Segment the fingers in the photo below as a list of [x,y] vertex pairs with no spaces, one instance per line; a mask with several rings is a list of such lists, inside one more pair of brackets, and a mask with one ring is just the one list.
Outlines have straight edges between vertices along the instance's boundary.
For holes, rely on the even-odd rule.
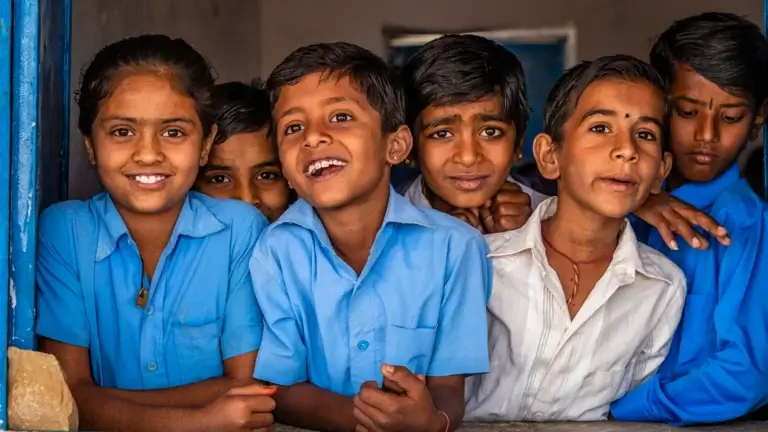
[[673,234],[676,234],[692,247],[696,249],[705,249],[709,247],[707,240],[697,232],[695,230],[691,224],[678,212],[673,210],[667,210],[662,212],[663,217],[666,219],[666,222]]
[[419,394],[425,390],[425,382],[406,368],[401,366],[395,366],[384,364],[381,368],[382,373],[386,379],[391,380],[404,389],[409,396],[416,398]]
[[483,227],[481,223],[479,218],[479,214],[467,209],[455,209],[449,214],[459,219],[481,231],[483,231]]
[[406,390],[399,385],[394,381],[390,379],[385,377],[382,384],[382,389],[395,394],[402,395],[406,394]]
[[686,220],[690,223],[699,226],[718,240],[722,245],[730,245],[730,238],[727,229],[721,225],[712,217],[692,207],[677,210],[678,213]]
[[249,429],[254,430],[262,429],[266,431],[274,422],[274,416],[270,413],[254,413],[251,417],[247,423],[246,427]]
[[274,395],[277,391],[277,386],[267,386],[260,384],[252,384],[246,386],[238,387],[230,389],[227,394],[231,396],[270,396]]
[[396,406],[399,398],[404,396],[384,391],[377,387],[372,387],[363,385],[355,398],[367,406],[373,407],[380,411],[389,411],[388,407]]
[[379,425],[387,424],[387,419],[385,414],[381,410],[362,401],[361,395],[359,394],[353,398],[353,415],[356,421],[365,429],[372,432],[379,432],[383,430]]

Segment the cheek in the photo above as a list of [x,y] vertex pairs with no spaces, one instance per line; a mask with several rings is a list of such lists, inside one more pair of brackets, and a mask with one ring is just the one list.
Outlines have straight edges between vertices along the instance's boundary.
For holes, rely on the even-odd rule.
[[740,151],[742,146],[749,138],[749,134],[751,130],[752,126],[748,121],[743,121],[742,123],[736,124],[722,124],[721,129],[720,138],[722,147],[729,150],[727,152],[736,152]]
[[430,175],[437,175],[450,160],[451,154],[450,146],[448,145],[441,146],[434,143],[431,143],[427,145],[420,145],[418,149],[418,163],[423,173]]

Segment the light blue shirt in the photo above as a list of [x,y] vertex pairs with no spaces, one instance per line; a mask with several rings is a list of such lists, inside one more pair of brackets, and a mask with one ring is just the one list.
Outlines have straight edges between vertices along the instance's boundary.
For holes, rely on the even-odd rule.
[[[57,204],[44,211],[39,221],[37,333],[41,336],[71,345],[89,348],[93,379],[101,386],[135,390],[147,390],[174,387],[223,376],[223,360],[258,349],[261,341],[263,318],[256,303],[248,271],[248,262],[257,238],[269,222],[252,205],[232,200],[219,200],[190,191],[186,199],[174,229],[157,265],[151,284],[147,284],[138,250],[109,195],[103,193],[87,201],[70,201]],[[150,292],[148,304],[144,309],[137,307],[136,300],[143,279]]]
[[281,385],[308,382],[322,388],[348,396],[355,395],[365,381],[382,381],[380,368],[383,363],[404,366],[414,373],[435,376],[487,373],[488,367],[486,305],[491,285],[491,270],[486,243],[478,231],[456,218],[428,209],[417,208],[390,188],[387,212],[360,277],[337,256],[319,217],[307,202],[300,200],[269,227],[257,244],[250,266],[256,295],[265,317],[265,332],[255,371],[255,378]]
[[657,231],[642,227],[651,234],[647,244],[663,252],[683,270],[688,282],[688,291],[682,319],[667,357],[657,374],[613,404],[611,412],[618,421],[658,421],[680,425],[728,421],[742,416],[768,403],[768,213],[765,203],[756,196],[746,181],[739,177],[738,167],[734,165],[717,179],[707,183],[689,183],[674,191],[673,195],[695,206],[728,228],[732,243],[724,247],[709,236],[710,249],[699,251],[682,242],[678,251],[669,250]]

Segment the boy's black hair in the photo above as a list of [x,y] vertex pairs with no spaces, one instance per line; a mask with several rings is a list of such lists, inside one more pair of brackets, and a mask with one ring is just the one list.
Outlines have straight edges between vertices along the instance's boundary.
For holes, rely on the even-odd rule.
[[747,159],[743,172],[743,176],[745,177],[755,193],[761,198],[765,197],[764,175],[763,152],[762,146],[753,149]]
[[[631,56],[625,55],[613,55],[601,57],[593,61],[584,61],[566,71],[549,93],[544,114],[544,132],[552,137],[553,143],[561,143],[563,139],[563,127],[573,113],[581,96],[590,85],[596,82],[608,79],[618,79],[632,82],[645,81],[651,84],[659,90],[660,95],[664,95],[664,83],[659,75],[650,64]],[[662,133],[662,143],[667,133]]]
[[260,80],[255,80],[250,84],[239,82],[229,82],[216,85],[212,94],[213,103],[217,114],[216,123],[218,130],[213,144],[220,144],[233,135],[256,132],[266,129],[268,134],[271,126],[271,112],[269,95]]
[[518,146],[522,142],[531,110],[527,100],[527,92],[523,66],[514,54],[494,41],[477,35],[446,35],[426,44],[410,58],[401,71],[401,80],[405,89],[407,104],[406,121],[416,135],[418,119],[423,110],[432,105],[446,105],[473,102],[488,96],[497,95],[501,97],[503,112],[507,121],[515,126]]
[[382,124],[382,133],[392,133],[405,124],[405,100],[402,89],[384,60],[372,52],[361,47],[347,42],[313,44],[299,48],[291,53],[273,70],[267,81],[267,86],[273,106],[279,96],[280,89],[287,85],[293,85],[307,75],[319,72],[324,74],[327,79],[338,79],[346,77],[365,95],[369,104],[379,113]]
[[650,53],[650,61],[660,74],[668,86],[672,84],[676,68],[681,65],[690,66],[695,72],[729,93],[750,100],[754,108],[760,107],[768,97],[768,43],[759,27],[744,18],[728,13],[708,12],[674,22],[657,40]]

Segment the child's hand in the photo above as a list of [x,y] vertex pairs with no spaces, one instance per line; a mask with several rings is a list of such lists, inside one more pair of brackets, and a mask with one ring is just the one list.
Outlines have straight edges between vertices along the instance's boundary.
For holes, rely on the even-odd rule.
[[266,430],[273,422],[272,412],[275,407],[275,402],[272,397],[278,388],[271,386],[265,386],[258,383],[246,386],[232,389],[226,394],[222,396],[207,406],[202,408],[200,422],[204,430],[217,431],[245,431]]
[[532,214],[531,201],[530,196],[522,191],[518,185],[507,181],[495,195],[487,202],[485,206],[479,209],[480,219],[482,223],[485,233],[494,233],[515,230],[523,226]]
[[368,382],[362,385],[360,393],[354,398],[354,415],[360,425],[357,430],[404,432],[443,432],[446,428],[446,417],[436,410],[434,405],[424,377],[415,375],[405,367],[382,365],[382,372],[385,378],[384,385],[388,391],[378,388],[375,382]]
[[688,244],[697,249],[707,249],[709,245],[706,239],[693,229],[694,225],[701,227],[715,237],[723,245],[730,245],[730,240],[726,228],[722,227],[717,221],[693,206],[667,193],[663,192],[659,194],[651,194],[643,205],[634,213],[640,218],[657,229],[659,233],[670,249],[677,250],[678,246],[674,236],[676,234],[682,237]]
[[484,226],[481,222],[479,209],[470,209],[456,208],[450,212],[449,215],[453,216],[463,221],[479,230],[481,233],[486,234]]

